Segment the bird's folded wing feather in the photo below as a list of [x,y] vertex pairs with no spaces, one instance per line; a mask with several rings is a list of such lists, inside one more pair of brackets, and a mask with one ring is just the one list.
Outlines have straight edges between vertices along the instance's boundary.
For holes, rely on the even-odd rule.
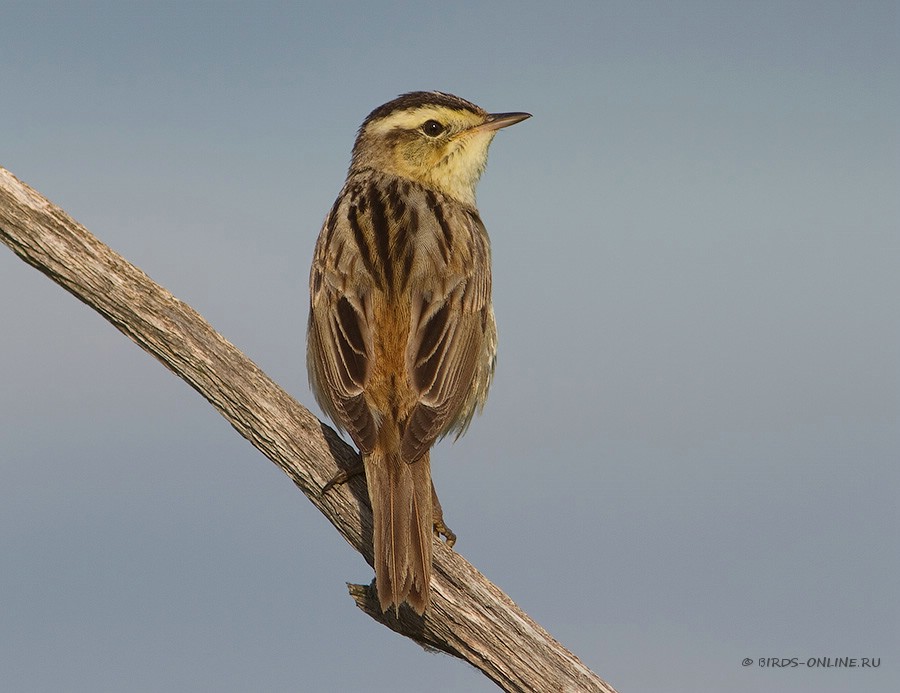
[[[463,237],[467,242],[463,245],[469,255],[457,263],[457,283],[448,283],[443,294],[414,289],[411,306],[411,327],[407,350],[407,366],[409,378],[418,396],[418,403],[411,413],[401,444],[401,456],[408,461],[414,461],[427,451],[437,438],[455,429],[463,431],[471,419],[476,403],[475,379],[480,376],[479,369],[493,368],[485,363],[485,341],[494,330],[490,302],[490,253],[486,234],[478,217],[461,213],[448,218],[447,223],[465,224]],[[445,271],[444,276],[455,276]]]

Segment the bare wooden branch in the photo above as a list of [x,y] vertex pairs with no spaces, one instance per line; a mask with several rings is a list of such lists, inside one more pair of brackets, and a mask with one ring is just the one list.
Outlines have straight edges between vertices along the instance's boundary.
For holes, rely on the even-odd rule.
[[[241,435],[283,470],[358,552],[372,564],[371,514],[363,478],[321,494],[322,487],[338,470],[358,464],[358,455],[329,428],[287,394],[193,310],[101,242],[59,208],[0,167],[0,239],[22,258],[95,310],[204,396]],[[505,594],[454,551],[436,541],[431,609],[421,618],[405,607],[398,614],[382,614],[369,586],[349,586],[359,607],[378,621],[421,644],[467,660],[504,689],[512,691],[614,691],[513,603]]]

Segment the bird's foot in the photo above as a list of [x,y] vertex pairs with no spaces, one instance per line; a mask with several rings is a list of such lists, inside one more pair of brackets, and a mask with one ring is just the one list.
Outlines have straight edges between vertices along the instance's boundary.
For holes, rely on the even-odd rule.
[[333,478],[326,483],[322,490],[323,495],[336,485],[340,485],[346,483],[352,478],[364,473],[365,470],[362,462],[350,468],[342,470],[336,474]]
[[451,549],[454,545],[457,538],[454,532],[444,523],[442,518],[438,519],[436,518],[433,526],[435,532],[439,538],[443,537],[447,546]]

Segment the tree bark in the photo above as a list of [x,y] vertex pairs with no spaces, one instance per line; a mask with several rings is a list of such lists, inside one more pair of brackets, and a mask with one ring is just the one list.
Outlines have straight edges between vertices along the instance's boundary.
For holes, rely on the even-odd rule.
[[[197,313],[105,245],[49,201],[0,166],[0,239],[24,260],[98,312],[206,398],[238,432],[280,467],[358,552],[372,565],[371,512],[362,476],[322,494],[321,489],[341,468],[348,469],[359,463],[359,455],[330,428],[293,399]],[[404,605],[399,614],[381,612],[371,586],[348,585],[359,607],[377,621],[427,647],[438,649],[468,661],[506,691],[615,691],[515,605],[513,601],[458,554],[436,540],[432,584],[432,605],[424,617],[418,617]]]

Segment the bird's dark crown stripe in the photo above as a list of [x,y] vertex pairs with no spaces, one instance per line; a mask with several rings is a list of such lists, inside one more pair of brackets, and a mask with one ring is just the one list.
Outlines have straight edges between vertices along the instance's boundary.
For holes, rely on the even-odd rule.
[[460,110],[466,110],[476,114],[485,113],[482,109],[476,105],[459,97],[441,92],[426,92],[420,91],[406,93],[372,111],[363,123],[362,129],[370,122],[386,117],[392,113],[407,110],[411,110],[425,106],[432,106],[445,107]]

